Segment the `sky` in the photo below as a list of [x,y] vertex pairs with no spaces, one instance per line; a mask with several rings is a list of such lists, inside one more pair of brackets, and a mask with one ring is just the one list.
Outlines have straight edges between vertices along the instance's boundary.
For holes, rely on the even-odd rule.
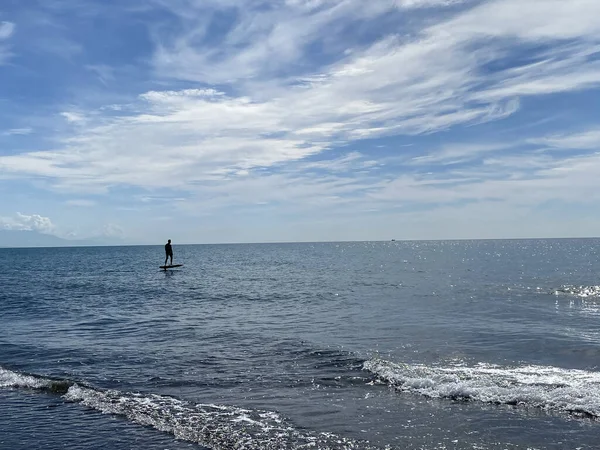
[[32,230],[74,240],[102,236],[133,244],[162,243],[169,238],[178,243],[566,237],[600,236],[600,0],[1,0],[0,5],[0,229]]

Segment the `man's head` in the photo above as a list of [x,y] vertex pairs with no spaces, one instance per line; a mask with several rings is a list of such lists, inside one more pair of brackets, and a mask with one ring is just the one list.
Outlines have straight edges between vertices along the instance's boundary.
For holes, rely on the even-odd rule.
[[171,239],[168,239],[168,243],[170,244],[171,243]]

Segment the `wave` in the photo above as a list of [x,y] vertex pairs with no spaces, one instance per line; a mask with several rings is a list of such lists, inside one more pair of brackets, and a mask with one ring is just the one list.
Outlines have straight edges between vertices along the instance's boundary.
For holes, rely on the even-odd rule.
[[554,291],[554,295],[568,295],[585,298],[600,298],[600,286],[595,285],[589,286],[582,286],[564,285]]
[[67,401],[76,402],[106,414],[112,414],[122,416],[135,423],[152,427],[163,432],[169,433],[180,439],[192,442],[215,449],[273,450],[284,448],[296,450],[308,448],[326,450],[377,449],[365,441],[358,441],[323,432],[319,433],[299,429],[275,412],[212,404],[197,404],[162,395],[123,392],[116,390],[102,390],[76,382],[14,372],[0,367],[0,388],[21,388],[59,394]]
[[35,375],[20,374],[0,367],[0,388],[12,387],[13,388],[27,388],[47,392],[59,394],[66,394],[69,388],[75,384],[71,381],[58,379],[47,378]]
[[600,418],[600,373],[581,370],[571,370],[552,367],[536,366],[505,367],[483,363],[470,367],[460,365],[447,367],[434,367],[419,365],[398,364],[379,359],[372,359],[364,363],[364,368],[374,374],[382,381],[400,391],[411,392],[433,398],[480,402],[494,404],[536,408],[549,412],[566,413],[575,416],[596,419]]

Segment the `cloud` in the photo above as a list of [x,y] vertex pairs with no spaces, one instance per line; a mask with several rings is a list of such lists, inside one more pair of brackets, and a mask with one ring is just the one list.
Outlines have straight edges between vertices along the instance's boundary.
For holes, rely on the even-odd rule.
[[594,0],[571,0],[567,2],[560,0],[546,0],[542,3],[537,0],[496,0],[483,3],[445,23],[435,26],[433,30],[441,32],[452,31],[451,37],[460,40],[468,40],[481,36],[487,36],[503,38],[510,38],[514,37],[527,41],[543,42],[550,40],[563,40],[574,39],[586,36],[592,40],[596,40],[600,31],[600,24],[595,16],[600,10],[600,5]]
[[470,144],[449,144],[443,145],[441,149],[436,151],[432,150],[426,156],[416,156],[406,163],[412,165],[425,165],[440,164],[444,165],[462,163],[469,161],[487,154],[510,148],[515,144],[511,143],[496,143],[492,144],[488,143],[478,144],[468,143]]
[[5,131],[0,133],[0,135],[6,136],[23,135],[28,135],[32,133],[34,129],[30,128],[15,128],[13,129],[9,129]]
[[96,202],[91,200],[83,199],[72,199],[74,200],[69,200],[65,203],[70,206],[81,207],[91,207],[96,205]]
[[[289,65],[301,71],[310,66],[310,48],[313,43],[321,43],[323,51],[334,55],[347,49],[349,45],[358,44],[359,24],[380,19],[385,15],[395,13],[401,18],[400,10],[424,7],[440,7],[461,2],[442,0],[391,0],[372,2],[365,2],[361,0],[336,0],[327,2],[310,0],[277,2],[266,8],[263,1],[246,2],[231,1],[224,5],[214,1],[202,2],[185,0],[159,3],[179,16],[182,33],[175,36],[156,36],[158,47],[154,60],[158,70],[166,76],[210,83],[230,82],[289,73]],[[219,12],[221,8],[227,9],[237,20],[220,38],[218,46],[214,46],[210,32],[210,19]],[[340,42],[328,37],[332,32],[344,37]]]
[[14,33],[16,26],[14,23],[6,21],[0,21],[0,65],[5,63],[12,55],[9,45],[6,43],[8,40]]
[[[124,186],[145,189],[179,190],[216,208],[232,204],[271,204],[289,201],[314,207],[348,204],[352,195],[366,208],[423,202],[429,204],[509,198],[524,201],[517,189],[532,189],[531,199],[565,197],[564,188],[584,159],[537,159],[528,153],[524,160],[499,158],[500,152],[514,150],[511,143],[464,143],[398,148],[396,156],[402,157],[404,174],[380,173],[382,165],[367,149],[339,156],[340,149],[373,138],[421,135],[508,118],[523,108],[521,98],[600,87],[598,60],[600,2],[587,0],[548,3],[530,0],[499,0],[487,2],[409,1],[284,1],[265,8],[265,2],[154,1],[173,12],[176,21],[152,29],[156,47],[152,63],[167,87],[140,92],[136,100],[106,109],[61,112],[63,119],[75,125],[54,148],[0,157],[1,172],[47,178],[53,189],[70,192],[104,192]],[[417,7],[428,8],[456,6],[442,15],[403,21]],[[113,72],[106,66],[88,66],[108,83]],[[219,28],[211,20],[226,8],[229,20]],[[566,137],[542,137],[546,145],[566,145]],[[427,165],[444,174],[429,178],[418,171]],[[406,27],[379,27],[387,15]],[[194,202],[179,202],[178,208],[197,208]],[[475,166],[459,169],[450,166],[458,162]],[[588,192],[581,185],[576,193]],[[592,142],[593,136],[579,139]],[[587,163],[598,164],[591,156]]]
[[600,151],[600,128],[595,128],[578,133],[555,135],[537,139],[532,139],[531,142],[537,144],[559,149],[586,149]]
[[51,234],[55,228],[50,218],[35,214],[31,215],[27,215],[17,212],[15,216],[9,217],[0,217],[0,227],[6,230],[13,230],[36,231],[46,234]]
[[410,9],[415,8],[429,8],[445,6],[457,5],[463,3],[468,0],[396,0],[395,4],[397,7]]
[[114,238],[122,238],[124,235],[124,231],[122,227],[116,224],[112,223],[108,223],[103,226],[102,230],[97,234],[100,236]]
[[86,65],[85,68],[95,74],[97,78],[103,85],[108,86],[109,83],[115,81],[114,69],[110,66],[99,64],[101,65]]
[[333,159],[328,159],[314,162],[310,162],[300,165],[302,171],[310,170],[312,169],[323,170],[331,172],[346,172],[350,170],[370,167],[377,164],[377,161],[365,160],[363,155],[358,152],[351,152],[341,157]]
[[81,114],[73,112],[61,112],[60,115],[65,118],[66,121],[70,123],[78,123],[83,122],[85,121],[85,117]]
[[12,36],[16,27],[14,23],[9,22],[5,21],[0,21],[0,40],[4,40],[7,39]]
[[[357,157],[337,160],[329,167],[326,160],[323,165],[298,163],[287,165],[286,172],[277,174],[253,173],[244,178],[232,177],[225,181],[204,184],[185,202],[178,204],[176,208],[192,215],[228,210],[232,214],[248,215],[269,213],[275,216],[298,214],[311,218],[314,214],[332,221],[360,216],[359,211],[370,211],[379,214],[408,214],[416,211],[437,211],[444,207],[461,209],[464,204],[480,205],[480,213],[497,205],[499,211],[522,210],[522,214],[549,202],[564,202],[570,205],[592,205],[600,200],[600,183],[594,173],[600,169],[600,155],[591,155],[556,158],[533,150],[529,153],[516,153],[510,156],[500,153],[475,153],[486,158],[472,165],[459,166],[443,172],[398,173],[394,171],[385,171],[385,167],[358,167],[369,159]],[[338,164],[354,164],[354,171],[338,171]],[[469,209],[473,214],[478,208],[474,206]],[[486,148],[497,148],[490,143]]]
[[500,155],[486,159],[480,164],[449,170],[443,173],[432,173],[406,174],[383,181],[381,187],[369,195],[376,202],[400,205],[420,204],[420,207],[457,204],[466,202],[487,203],[505,202],[515,207],[532,208],[550,201],[561,201],[574,205],[590,205],[600,200],[600,183],[595,175],[596,170],[600,170],[600,153],[555,158],[550,155],[532,152],[516,154],[510,156]]

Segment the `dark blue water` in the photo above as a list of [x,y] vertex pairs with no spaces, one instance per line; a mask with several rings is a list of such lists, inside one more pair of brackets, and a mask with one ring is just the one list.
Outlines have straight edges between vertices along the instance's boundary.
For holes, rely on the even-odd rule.
[[5,266],[0,276],[0,448],[23,449],[166,449],[199,448],[228,449],[326,449],[383,448],[414,449],[529,449],[598,448],[600,426],[600,239],[532,240],[174,246],[176,261],[184,267],[164,272],[157,268],[164,261],[162,246],[31,249],[0,249]]

